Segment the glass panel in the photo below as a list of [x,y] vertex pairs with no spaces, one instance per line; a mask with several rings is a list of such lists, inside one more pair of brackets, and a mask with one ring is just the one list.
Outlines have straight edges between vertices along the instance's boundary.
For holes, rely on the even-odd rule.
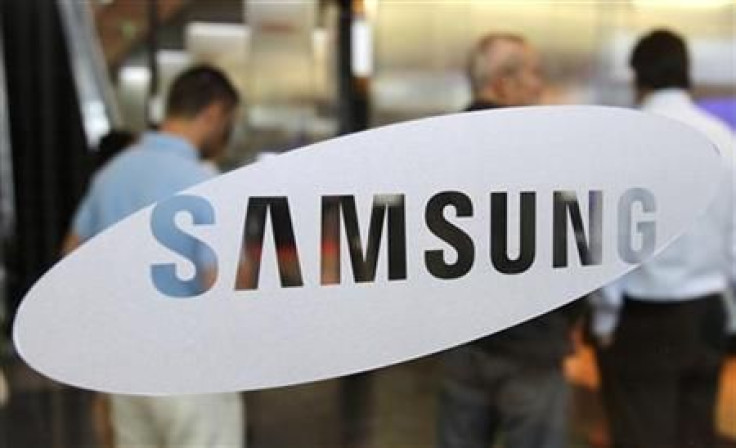
[[[266,2],[237,0],[158,1],[160,47],[156,54],[160,92],[167,91],[175,77],[193,63],[215,64],[229,76],[244,99],[226,158],[217,161],[223,171],[335,136],[345,113],[340,107],[339,8],[351,3],[359,24],[350,29],[361,47],[354,52],[355,89],[365,94],[372,127],[441,113],[461,112],[472,101],[466,69],[469,52],[478,39],[490,31],[521,34],[539,50],[547,84],[541,102],[545,104],[602,104],[629,107],[635,103],[628,60],[638,38],[653,28],[667,25],[686,37],[692,53],[693,95],[726,120],[735,118],[736,33],[733,1],[495,2],[485,0],[393,1],[394,0]],[[489,442],[484,446],[515,448],[514,441],[540,432],[561,441],[563,447],[613,448],[611,435],[622,423],[606,414],[604,397],[621,397],[603,387],[601,372],[612,365],[659,368],[648,383],[637,379],[627,386],[649,393],[662,386],[672,359],[691,364],[713,364],[709,382],[701,386],[716,396],[715,408],[699,408],[695,397],[689,419],[706,416],[712,410],[718,441],[708,448],[736,447],[736,318],[732,318],[729,342],[716,333],[724,318],[719,301],[702,307],[685,304],[674,313],[679,320],[663,330],[652,330],[659,309],[626,301],[634,320],[625,327],[635,353],[630,357],[605,351],[610,341],[592,336],[591,308],[586,298],[522,327],[478,342],[472,350],[455,350],[351,377],[192,401],[148,401],[142,398],[111,402],[107,396],[60,385],[36,374],[6,347],[3,368],[11,389],[10,402],[0,406],[0,447],[108,447],[114,426],[145,422],[143,410],[158,406],[180,410],[196,403],[210,419],[220,409],[236,419],[202,420],[221,429],[238,447],[401,448],[454,446],[451,442],[473,437],[473,431]],[[117,125],[139,133],[158,123],[164,114],[165,94],[149,97],[151,79],[145,44],[147,30],[146,1],[112,0],[91,3],[60,0],[89,137]],[[323,198],[320,271],[322,285],[340,284],[341,278],[360,282],[374,278],[377,263],[387,263],[390,280],[406,278],[403,195],[377,196],[365,215],[357,212],[353,196],[337,191]],[[257,289],[259,258],[266,237],[278,248],[276,257],[282,286],[303,287],[289,206],[277,193],[259,197],[247,208],[241,257],[243,270],[251,269],[234,288]],[[496,228],[507,229],[492,240],[490,260],[500,272],[523,272],[537,247],[533,225],[536,198],[532,191],[516,195],[488,192]],[[603,200],[596,190],[587,197],[561,192],[553,199],[558,237],[555,264],[565,265],[568,258],[590,265],[600,262],[600,205]],[[473,245],[449,221],[473,214],[461,192],[446,192],[433,198],[424,219],[433,233],[457,249],[457,259],[443,259],[444,251],[427,251],[427,267],[436,278],[456,279],[470,271]],[[649,251],[656,236],[646,219],[656,206],[645,190],[634,188],[619,204],[621,245],[616,249],[623,260],[633,262]],[[2,91],[0,91],[0,237],[13,212],[7,205],[13,189]],[[506,428],[491,442],[491,411],[512,414],[531,402],[543,419],[538,426]],[[707,345],[718,345],[710,358],[707,349],[673,345],[671,336],[699,327]],[[647,395],[643,401],[665,414],[677,407],[664,399]],[[650,358],[636,351],[642,340],[662,348]],[[113,74],[115,102],[103,82],[107,71]],[[440,436],[440,427],[450,427],[449,421],[463,429]],[[703,315],[704,326],[687,327],[697,313]],[[377,257],[380,245],[388,245],[389,259]],[[505,238],[519,242],[519,252],[510,251]],[[156,123],[147,123],[145,110],[152,109]],[[89,35],[92,14],[98,35]],[[531,287],[530,294],[544,294],[544,287]],[[657,428],[641,428],[645,434],[656,434]],[[99,36],[102,53],[93,48]]]

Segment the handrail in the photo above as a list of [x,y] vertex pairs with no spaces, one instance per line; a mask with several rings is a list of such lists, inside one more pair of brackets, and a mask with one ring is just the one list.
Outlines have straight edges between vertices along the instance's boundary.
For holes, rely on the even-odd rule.
[[4,320],[6,316],[6,303],[5,296],[7,292],[7,285],[8,277],[6,266],[6,243],[12,235],[15,223],[15,198],[13,179],[13,163],[11,150],[9,117],[7,95],[7,86],[5,72],[4,42],[0,22],[0,320]]
[[73,76],[77,89],[84,128],[90,147],[95,147],[100,137],[113,128],[120,128],[123,124],[123,119],[110,80],[100,42],[94,23],[93,13],[89,2],[79,1],[57,0],[63,30],[67,39]]

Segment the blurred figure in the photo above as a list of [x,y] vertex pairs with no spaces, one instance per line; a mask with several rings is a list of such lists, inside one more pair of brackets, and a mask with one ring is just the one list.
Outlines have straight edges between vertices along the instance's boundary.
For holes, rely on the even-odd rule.
[[[567,445],[567,415],[568,387],[563,376],[563,358],[572,351],[571,332],[576,308],[575,304],[445,353],[444,375],[439,407],[438,443],[440,448],[488,448],[501,432],[505,448],[561,448]],[[544,88],[537,52],[522,38],[514,35],[493,35],[483,37],[472,52],[468,70],[475,100],[466,110],[476,110],[536,104]]]
[[[73,224],[72,240],[83,242],[136,211],[211,177],[201,165],[200,160],[216,156],[227,143],[239,100],[236,90],[220,71],[206,66],[199,66],[185,71],[173,83],[167,102],[166,116],[158,132],[146,133],[138,144],[110,162],[95,178]],[[111,397],[111,413],[116,448],[129,448],[147,446],[162,448],[241,448],[244,442],[244,410],[239,393],[174,397],[144,397],[115,395]],[[209,284],[215,276],[211,271],[198,280]],[[197,247],[190,247],[189,259],[199,259]],[[210,260],[199,260],[206,266],[213,266]]]
[[486,36],[479,41],[470,58],[468,69],[468,74],[473,95],[473,103],[466,109],[470,111],[513,106],[522,106],[538,104],[542,95],[544,86],[539,57],[535,49],[528,44],[522,37],[508,34],[492,34]]
[[[134,144],[138,138],[135,133],[122,129],[113,129],[101,138],[92,157],[93,176],[117,155]],[[114,448],[113,434],[110,422],[110,411],[109,396],[102,394],[95,394],[91,405],[92,409],[93,425],[97,439],[100,443],[102,448]],[[65,256],[76,248],[81,243],[75,232],[71,231],[67,235],[62,246],[62,256]],[[80,212],[78,209],[75,215]]]
[[596,336],[604,405],[609,417],[614,448],[712,448],[716,446],[714,415],[719,377],[726,343],[723,295],[728,285],[728,271],[732,268],[729,254],[733,228],[733,204],[730,191],[734,177],[732,153],[733,135],[723,124],[704,113],[694,105],[688,92],[691,84],[688,52],[684,39],[670,31],[658,30],[643,37],[634,48],[630,63],[635,75],[636,99],[643,111],[666,116],[688,124],[710,138],[724,154],[724,168],[719,191],[705,214],[686,233],[658,255],[604,290],[595,299],[594,332]]

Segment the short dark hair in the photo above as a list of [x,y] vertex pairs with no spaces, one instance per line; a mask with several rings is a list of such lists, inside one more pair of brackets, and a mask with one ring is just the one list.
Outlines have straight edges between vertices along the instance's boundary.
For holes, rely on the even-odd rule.
[[652,32],[640,39],[632,53],[629,66],[634,70],[637,87],[646,88],[657,90],[667,88],[682,88],[687,89],[691,87],[690,70],[690,64],[687,46],[685,41],[680,35],[668,30],[660,29]]
[[205,65],[200,65],[188,69],[177,77],[170,88],[166,104],[166,117],[172,117],[193,118],[213,103],[220,102],[229,108],[237,105],[239,101],[239,94],[223,72],[213,67]]

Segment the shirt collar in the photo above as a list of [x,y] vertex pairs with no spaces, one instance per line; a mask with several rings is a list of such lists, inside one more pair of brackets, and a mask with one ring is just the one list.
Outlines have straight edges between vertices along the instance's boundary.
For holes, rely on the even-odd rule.
[[693,103],[687,90],[676,88],[669,88],[655,91],[646,96],[641,105],[641,109],[656,109],[667,108],[674,106]]
[[174,154],[188,159],[195,160],[199,160],[199,155],[198,151],[190,142],[183,138],[172,134],[161,132],[155,132],[151,131],[144,134],[141,140],[141,146],[146,149]]

